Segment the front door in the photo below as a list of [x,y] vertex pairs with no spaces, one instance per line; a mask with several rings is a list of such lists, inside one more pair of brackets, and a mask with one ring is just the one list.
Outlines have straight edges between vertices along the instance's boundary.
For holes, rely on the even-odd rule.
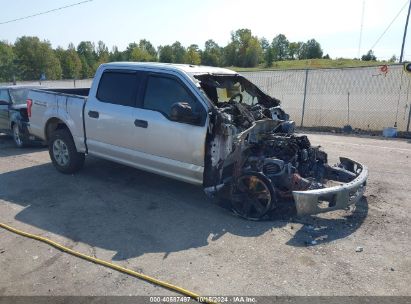
[[[138,150],[152,156],[150,160],[150,166],[155,166],[159,171],[164,170],[170,170],[174,177],[196,183],[201,183],[203,177],[207,128],[206,123],[206,111],[204,107],[185,83],[175,76],[157,73],[148,75],[146,83],[143,107],[136,110],[137,115],[136,118],[145,122],[145,126],[135,133],[135,141],[138,147]],[[194,124],[170,120],[170,112],[172,105],[179,102],[188,103],[196,114],[202,117],[199,122]]]

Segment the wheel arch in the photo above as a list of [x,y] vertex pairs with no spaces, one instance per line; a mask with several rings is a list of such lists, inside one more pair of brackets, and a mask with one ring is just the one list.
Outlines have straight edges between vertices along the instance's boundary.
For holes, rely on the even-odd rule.
[[45,129],[44,132],[45,136],[45,140],[48,142],[52,133],[56,130],[59,129],[67,129],[72,137],[72,133],[70,129],[66,123],[64,121],[57,117],[52,117],[48,119],[45,125]]

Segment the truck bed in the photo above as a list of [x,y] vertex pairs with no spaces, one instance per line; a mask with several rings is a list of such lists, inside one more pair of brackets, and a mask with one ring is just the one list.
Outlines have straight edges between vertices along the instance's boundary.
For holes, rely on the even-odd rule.
[[47,132],[47,121],[52,120],[59,120],[64,121],[68,128],[69,128],[78,151],[85,151],[83,121],[83,109],[90,90],[89,88],[82,88],[64,89],[54,88],[52,89],[36,89],[30,90],[28,97],[32,102],[31,117],[29,117],[29,131],[34,135],[44,140],[48,140],[46,132]]
[[89,93],[90,89],[91,88],[60,88],[62,89],[56,88],[58,89],[52,88],[54,89],[41,89],[42,91],[46,91],[50,92],[66,94],[71,95],[83,96],[87,97]]

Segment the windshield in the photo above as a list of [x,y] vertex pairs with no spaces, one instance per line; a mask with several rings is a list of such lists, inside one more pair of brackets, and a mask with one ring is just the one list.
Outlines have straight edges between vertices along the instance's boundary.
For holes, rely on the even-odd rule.
[[217,87],[216,90],[218,101],[219,102],[228,102],[231,100],[243,103],[250,105],[253,105],[258,102],[258,101],[255,95],[251,95],[241,84],[240,82],[236,82],[232,81],[234,82],[229,82],[225,83],[226,87]]
[[27,99],[28,91],[28,89],[11,89],[10,92],[10,94],[13,104],[25,104]]
[[255,85],[242,76],[238,75],[216,75],[205,74],[201,75],[194,75],[195,78],[200,81],[200,85],[203,90],[209,99],[218,107],[224,106],[224,104],[231,103],[239,103],[251,106],[258,104],[264,105],[266,107],[272,107],[277,106],[281,103],[279,100],[269,96],[263,92]]

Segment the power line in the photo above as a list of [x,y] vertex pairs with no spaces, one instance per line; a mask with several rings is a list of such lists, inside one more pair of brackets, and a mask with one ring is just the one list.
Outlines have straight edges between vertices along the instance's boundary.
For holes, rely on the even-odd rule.
[[72,4],[57,8],[42,12],[27,16],[15,19],[2,22],[0,22],[0,26],[1,25],[18,21],[30,18],[41,15],[56,11],[62,10],[68,8],[90,2],[94,0],[86,0],[76,3]]
[[371,48],[370,50],[373,50],[378,43],[385,34],[401,13],[409,2],[408,0],[407,0],[405,4],[403,6],[398,13],[390,23],[381,35],[374,44]]

